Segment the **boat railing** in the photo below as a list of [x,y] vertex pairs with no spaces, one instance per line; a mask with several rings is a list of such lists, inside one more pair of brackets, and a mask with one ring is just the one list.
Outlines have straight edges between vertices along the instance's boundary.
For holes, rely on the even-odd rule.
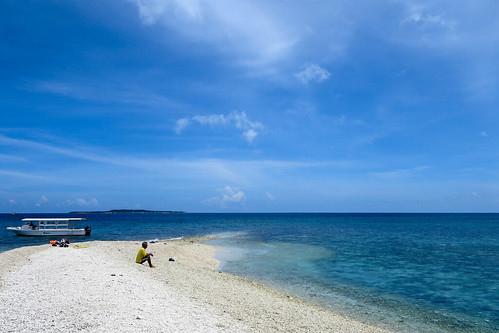
[[28,218],[24,219],[25,225],[31,228],[36,229],[75,229],[75,223],[86,220],[82,218],[63,218],[59,219],[55,218],[51,219],[43,219]]

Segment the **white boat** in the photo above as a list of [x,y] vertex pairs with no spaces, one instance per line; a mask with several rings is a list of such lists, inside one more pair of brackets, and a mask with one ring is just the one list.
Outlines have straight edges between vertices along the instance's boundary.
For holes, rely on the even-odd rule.
[[25,223],[19,227],[7,227],[6,229],[13,232],[19,236],[89,236],[91,232],[90,227],[80,228],[76,227],[77,222],[87,220],[83,218],[25,218],[21,220]]

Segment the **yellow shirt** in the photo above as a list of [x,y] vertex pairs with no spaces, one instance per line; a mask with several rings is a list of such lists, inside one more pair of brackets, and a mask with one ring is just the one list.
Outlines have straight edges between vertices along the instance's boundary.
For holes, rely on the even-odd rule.
[[141,263],[142,259],[147,255],[147,253],[144,248],[140,248],[137,254],[136,259],[136,263]]

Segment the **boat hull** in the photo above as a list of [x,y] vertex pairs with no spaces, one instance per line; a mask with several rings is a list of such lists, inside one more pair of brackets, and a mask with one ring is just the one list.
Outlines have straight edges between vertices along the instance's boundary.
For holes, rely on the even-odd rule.
[[40,229],[36,230],[24,229],[17,227],[9,227],[6,229],[12,232],[19,236],[37,237],[50,236],[83,236],[87,235],[86,229]]

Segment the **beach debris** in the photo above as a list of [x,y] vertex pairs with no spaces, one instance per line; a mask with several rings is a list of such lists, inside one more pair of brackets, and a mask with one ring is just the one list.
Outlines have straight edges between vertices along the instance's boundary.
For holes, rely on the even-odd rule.
[[154,239],[148,240],[148,243],[155,243],[159,242],[159,239],[155,238],[157,239]]
[[72,247],[79,249],[85,248],[89,248],[91,246],[87,244],[76,244]]
[[51,246],[56,247],[69,247],[70,242],[66,239],[64,238],[59,241],[55,240],[50,240],[49,242]]
[[112,276],[116,276],[116,274],[112,273],[114,274],[109,274]]
[[176,261],[175,260],[175,258],[174,257],[170,257],[168,260],[172,262]]

